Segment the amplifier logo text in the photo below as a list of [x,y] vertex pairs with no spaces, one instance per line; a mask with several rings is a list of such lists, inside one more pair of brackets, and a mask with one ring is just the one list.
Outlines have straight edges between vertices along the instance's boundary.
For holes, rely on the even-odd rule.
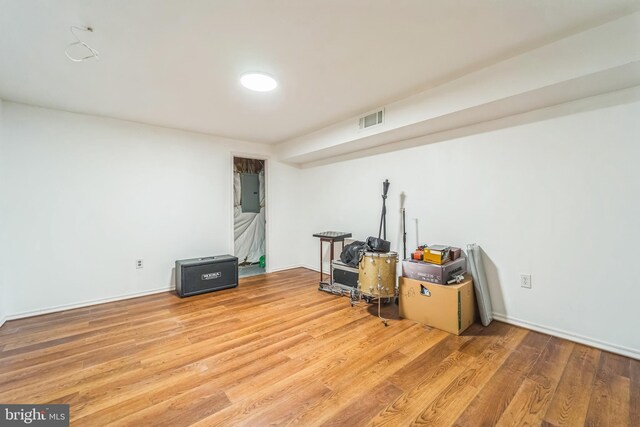
[[221,276],[221,272],[213,272],[215,273],[210,273],[202,274],[201,276],[202,280],[210,280],[218,278],[222,277]]

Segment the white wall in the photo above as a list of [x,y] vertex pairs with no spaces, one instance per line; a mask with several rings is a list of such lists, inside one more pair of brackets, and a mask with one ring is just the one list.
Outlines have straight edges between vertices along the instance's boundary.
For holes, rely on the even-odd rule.
[[[388,204],[388,237],[400,252],[402,243],[400,229],[400,193],[405,192],[406,201],[409,250],[416,245],[416,217],[420,242],[461,246],[475,242],[484,248],[494,310],[498,318],[640,357],[640,335],[637,331],[640,293],[634,269],[639,253],[637,245],[640,240],[640,170],[637,166],[640,155],[640,100],[630,101],[621,92],[619,104],[425,146],[302,170],[300,180],[306,195],[306,221],[301,230],[303,263],[314,268],[318,267],[317,242],[310,234],[326,229],[351,231],[358,239],[377,234],[381,203],[381,183],[387,177],[391,183]],[[532,290],[519,287],[520,273],[532,274]]]
[[3,127],[3,102],[0,98],[0,327],[4,324],[7,314],[7,306],[6,302],[8,296],[5,289],[4,274],[5,271],[4,264],[6,244],[5,227],[4,214],[3,216],[5,202],[3,196],[3,186],[2,173],[4,166],[4,150]]
[[[7,227],[6,283],[12,283],[7,313],[12,317],[55,308],[169,288],[172,284],[172,268],[176,259],[232,252],[231,203],[231,152],[269,156],[269,146],[235,141],[198,134],[85,115],[67,113],[4,102],[3,198],[7,202],[3,220]],[[273,270],[289,266],[297,253],[286,247],[279,239],[284,226],[290,233],[290,224],[280,216],[290,203],[288,191],[279,187],[281,183],[291,181],[292,167],[269,160],[269,203],[273,208],[274,223],[269,226],[269,268]],[[144,269],[136,269],[134,261],[139,258],[144,259]]]
[[304,222],[307,210],[311,207],[302,205],[300,196],[305,191],[299,181],[300,172],[298,168],[272,160],[267,163],[267,207],[266,211],[267,227],[267,271],[275,271],[301,266],[300,244],[300,231]]

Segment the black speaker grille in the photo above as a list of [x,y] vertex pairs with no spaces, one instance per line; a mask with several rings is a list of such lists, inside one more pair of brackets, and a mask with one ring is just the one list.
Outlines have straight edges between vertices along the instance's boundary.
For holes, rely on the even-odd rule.
[[184,261],[178,261],[176,270],[180,277],[177,277],[177,290],[180,296],[186,296],[228,288],[236,287],[238,282],[238,265],[237,258],[231,257],[220,257],[222,259],[215,259],[219,257],[213,257],[212,258],[193,261],[188,260]]

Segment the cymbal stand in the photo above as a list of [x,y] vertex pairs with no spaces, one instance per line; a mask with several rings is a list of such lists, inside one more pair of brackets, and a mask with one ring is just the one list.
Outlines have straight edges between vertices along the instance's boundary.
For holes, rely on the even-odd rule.
[[381,216],[379,231],[378,238],[382,238],[382,239],[386,240],[386,203],[387,195],[390,183],[387,178],[383,183],[383,189],[382,198],[383,202]]

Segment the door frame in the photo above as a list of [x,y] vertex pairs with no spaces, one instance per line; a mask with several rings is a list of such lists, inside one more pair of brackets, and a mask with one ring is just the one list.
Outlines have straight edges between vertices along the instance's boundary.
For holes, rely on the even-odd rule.
[[271,254],[270,241],[269,234],[270,236],[269,210],[270,205],[269,198],[269,156],[262,154],[258,154],[243,152],[230,152],[230,191],[229,198],[231,206],[230,217],[230,241],[231,255],[235,257],[235,239],[234,206],[235,202],[234,195],[234,158],[244,158],[264,161],[264,166],[265,208],[265,273],[270,272],[270,259],[269,254]]

